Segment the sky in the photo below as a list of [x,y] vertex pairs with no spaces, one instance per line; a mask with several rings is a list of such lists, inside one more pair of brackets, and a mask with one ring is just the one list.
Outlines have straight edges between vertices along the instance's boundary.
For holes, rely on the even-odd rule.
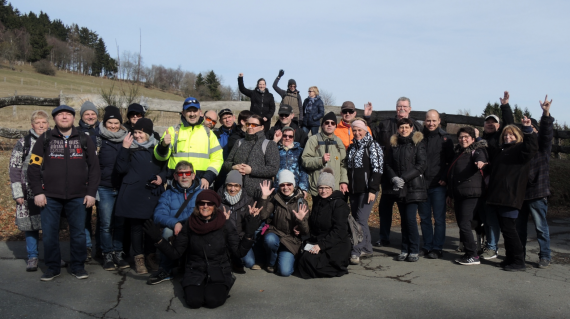
[[281,68],[286,72],[279,86],[285,89],[288,78],[295,78],[304,99],[309,87],[314,85],[333,94],[337,105],[350,99],[360,108],[370,100],[375,110],[394,110],[398,97],[410,97],[413,111],[433,109],[456,115],[460,109],[475,114],[481,114],[487,102],[497,103],[505,90],[510,91],[510,104],[526,108],[537,118],[542,114],[539,103],[547,95],[553,100],[551,114],[560,123],[570,123],[570,35],[570,1],[382,1],[247,1],[121,0],[117,1],[17,0],[11,4],[22,12],[45,11],[52,19],[60,19],[66,24],[76,23],[95,31],[104,39],[111,55],[116,56],[116,42],[121,51],[139,52],[139,28],[142,33],[142,55],[146,66],[153,64],[197,72],[213,69],[223,80],[223,84],[237,87],[237,75],[244,72],[245,86],[254,87],[258,78],[266,78],[269,88]]

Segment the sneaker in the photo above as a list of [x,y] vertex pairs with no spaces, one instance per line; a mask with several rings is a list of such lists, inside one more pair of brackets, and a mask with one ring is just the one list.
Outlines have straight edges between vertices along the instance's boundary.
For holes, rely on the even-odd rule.
[[172,280],[172,275],[161,269],[158,272],[150,276],[147,280],[147,284],[150,285],[155,285],[168,280]]
[[401,252],[397,257],[397,261],[405,261],[407,259],[408,255],[409,254],[405,252]]
[[483,249],[483,253],[479,256],[482,258],[486,260],[497,258],[498,254],[499,253],[495,250],[490,249],[486,247]]
[[504,268],[505,271],[526,271],[526,266],[525,264],[521,265],[511,263],[511,264],[506,265]]
[[267,266],[266,269],[267,272],[270,273],[274,273],[275,271],[274,267],[272,266]]
[[116,267],[113,258],[113,253],[108,253],[104,255],[103,269],[108,271],[112,271],[116,270]]
[[38,267],[38,258],[36,257],[32,258],[29,258],[27,262],[27,264],[26,271],[29,272],[37,271]]
[[123,259],[123,253],[121,250],[120,252],[116,252],[112,253],[112,258],[114,263],[119,269],[123,269],[130,268],[130,266],[128,262]]
[[390,241],[388,240],[379,240],[374,243],[374,246],[379,247],[386,247],[390,245]]
[[438,259],[442,258],[443,254],[443,251],[441,250],[433,250],[428,253],[427,258],[434,259]]
[[50,281],[59,276],[61,274],[59,273],[55,274],[49,270],[46,270],[46,272],[44,272],[40,279],[42,281]]
[[260,270],[263,268],[258,264],[254,264],[251,268],[251,270]]
[[354,265],[358,265],[360,261],[360,260],[359,256],[353,255],[351,255],[350,260],[350,264]]
[[463,255],[463,256],[456,260],[456,262],[462,265],[479,265],[480,263],[480,261],[479,256],[475,256],[473,257],[465,255]]
[[421,250],[420,248],[420,251],[418,255],[420,257],[427,257],[425,256],[429,255],[429,253],[430,251],[426,249],[422,248]]
[[85,262],[88,262],[92,260],[92,249],[91,247],[87,247],[87,254]]
[[83,269],[79,269],[79,270],[72,272],[72,275],[76,277],[78,279],[87,279],[89,277],[87,272]]
[[538,264],[539,268],[543,269],[548,268],[551,262],[549,261],[551,260],[540,258],[542,259],[540,259]]
[[[150,253],[146,258],[146,262],[149,267],[151,271],[155,272],[159,270],[159,263],[158,258],[156,253]],[[123,259],[124,257],[124,252],[123,254]]]
[[407,258],[406,257],[406,261],[411,262],[417,262],[419,259],[419,254],[409,254]]
[[368,258],[372,258],[373,257],[373,253],[371,253],[361,252],[360,256],[358,256],[362,259]]

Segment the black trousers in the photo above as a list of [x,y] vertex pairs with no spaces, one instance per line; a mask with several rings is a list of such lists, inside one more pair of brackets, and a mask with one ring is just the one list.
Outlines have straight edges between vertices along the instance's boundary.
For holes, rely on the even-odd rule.
[[[156,249],[151,239],[144,233],[143,226],[146,221],[145,219],[128,218],[127,221],[130,225],[131,232],[130,233],[130,239],[133,251],[135,256],[143,254],[147,255],[151,253],[155,252]],[[125,250],[130,248],[124,247]]]
[[199,307],[215,308],[220,306],[224,304],[227,298],[229,291],[225,284],[217,284],[207,283],[204,279],[204,282],[199,286],[192,285],[184,287],[185,298],[187,305],[191,308],[201,308]]
[[505,252],[507,264],[524,265],[524,250],[518,234],[516,228],[516,218],[503,217],[499,215],[498,218],[500,228],[503,235],[504,242],[505,248]]
[[480,198],[455,198],[454,203],[455,210],[455,214],[458,226],[460,230],[460,242],[463,243],[466,254],[472,257],[478,256],[476,249],[476,245],[472,231],[472,222],[474,215],[478,208],[480,200]]

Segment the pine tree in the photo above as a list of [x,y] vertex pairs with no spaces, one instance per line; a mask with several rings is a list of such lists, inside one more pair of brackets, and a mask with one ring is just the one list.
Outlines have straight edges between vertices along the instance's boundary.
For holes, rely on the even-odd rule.
[[38,60],[44,59],[48,56],[50,52],[50,48],[44,35],[38,32],[31,33],[30,41],[30,45],[32,49],[30,56],[28,60],[31,62],[40,61]]
[[517,104],[515,104],[513,112],[514,118],[516,123],[520,123],[522,122],[523,114],[522,110],[519,108]]
[[526,106],[523,114],[523,116],[527,116],[525,117],[530,118],[532,117],[532,115],[528,109]]
[[500,118],[502,117],[502,112],[499,104],[496,101],[494,104],[490,104],[490,101],[486,106],[483,113],[483,117],[486,117],[491,114],[496,115]]
[[202,86],[206,84],[205,80],[202,75],[203,74],[199,73],[196,78],[195,84],[195,88],[197,89]]
[[213,70],[207,74],[205,81],[206,82],[210,97],[213,100],[220,100],[221,98],[221,93],[219,89],[220,83],[220,82]]

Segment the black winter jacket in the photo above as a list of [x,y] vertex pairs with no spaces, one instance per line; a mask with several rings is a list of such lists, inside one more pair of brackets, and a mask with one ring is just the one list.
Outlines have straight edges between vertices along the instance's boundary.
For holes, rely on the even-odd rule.
[[304,113],[302,123],[301,121],[303,127],[311,127],[320,126],[321,119],[325,116],[324,109],[324,103],[320,97],[321,96],[316,96],[310,110],[308,110],[308,106],[310,102],[310,98],[309,97],[305,99],[302,106]]
[[121,184],[121,175],[116,172],[115,167],[115,163],[120,150],[122,147],[122,142],[113,142],[105,138],[101,138],[101,147],[99,151],[99,162],[101,173],[101,181],[99,185],[102,186],[112,188],[119,188]]
[[[390,146],[390,140],[392,136],[398,132],[397,117],[393,117],[379,122],[377,126],[371,128],[374,139],[377,141],[384,151],[388,147]],[[414,125],[412,135],[414,131],[422,132],[422,125],[412,118],[408,117],[413,121]]]
[[[296,121],[292,121],[289,125],[289,127],[293,128],[295,130],[294,133],[294,140],[295,142],[299,142],[301,147],[304,148],[308,139],[308,135],[306,134],[304,130],[299,127]],[[269,131],[266,134],[266,138],[270,140],[273,140],[275,133],[276,130],[281,130],[285,126],[280,122],[282,121],[277,121],[275,125],[276,126],[271,127]]]
[[[129,121],[122,125],[130,132],[133,133],[133,130],[132,125]],[[154,131],[153,130],[153,135],[156,140],[159,141],[161,140],[161,136],[158,132]]]
[[[244,257],[253,245],[254,241],[245,237],[240,239],[238,234],[231,222],[227,221],[222,228],[202,235],[194,233],[189,227],[187,220],[184,224],[182,229],[176,237],[172,246],[166,240],[162,240],[157,246],[164,254],[173,260],[179,259],[185,252],[187,253],[186,266],[186,270],[181,283],[183,287],[202,285],[207,276],[207,268],[206,257],[210,266],[221,266],[225,280],[224,284],[230,289],[234,281],[232,277],[230,261],[228,251],[239,257]],[[225,218],[224,214],[219,212],[212,218]]]
[[[236,142],[241,139],[245,138],[246,134],[246,133],[241,125],[238,125],[234,131],[232,133],[228,139],[228,141],[225,148],[224,149],[224,160],[228,158],[227,157],[231,151]],[[227,155],[225,155],[225,149],[229,150]]]
[[303,110],[302,99],[299,90],[291,91],[287,88],[287,90],[283,90],[278,87],[278,83],[281,77],[277,77],[274,82],[272,88],[281,96],[282,100],[281,104],[285,104],[291,106],[295,115],[297,115],[298,119],[302,124],[303,116]]
[[486,134],[484,131],[481,137],[486,140],[487,140],[488,144],[487,151],[488,151],[489,159],[491,163],[493,162],[495,157],[501,150],[500,144],[499,142],[500,136],[505,126],[512,124],[514,124],[514,118],[513,113],[509,104],[501,105],[502,120],[503,122],[495,133]]
[[116,215],[120,217],[143,219],[148,219],[152,217],[160,196],[153,195],[152,189],[146,186],[154,175],[159,175],[164,183],[166,181],[167,169],[167,162],[157,160],[154,156],[154,147],[146,148],[141,147],[134,149],[128,149],[121,147],[116,160],[115,169],[123,178],[122,182],[116,202]]
[[532,158],[530,165],[528,182],[524,200],[529,200],[547,197],[551,195],[550,189],[549,168],[549,164],[552,148],[554,118],[550,116],[541,116],[540,125],[538,135],[538,154]]
[[448,183],[448,189],[447,193],[450,198],[474,198],[483,196],[485,188],[484,177],[484,173],[478,169],[474,163],[478,161],[488,163],[488,157],[486,149],[488,141],[480,140],[481,141],[475,142],[465,149],[457,145],[455,149],[455,156],[452,162],[447,179]]
[[523,142],[512,145],[504,145],[491,164],[491,173],[487,197],[487,204],[494,205],[512,207],[520,210],[523,203],[528,180],[531,159],[537,154],[538,149],[537,136],[533,133],[525,133]]
[[[28,178],[30,186],[34,195],[44,194],[48,197],[67,199],[89,196],[95,197],[101,176],[99,162],[96,153],[96,148],[91,139],[86,138],[87,146],[87,155],[82,149],[79,132],[74,126],[68,139],[64,138],[56,127],[41,135],[37,140],[31,152],[30,163],[28,167]],[[50,141],[46,149],[47,155],[44,151],[44,142],[46,134],[50,134]]]
[[[414,132],[407,137],[403,137],[398,134],[393,135],[390,140],[390,147],[386,149],[385,162],[385,177],[382,181],[382,190],[383,194],[395,195],[402,201],[407,203],[416,202],[424,202],[427,198],[427,189],[425,181],[424,174],[426,167],[426,149],[422,132]],[[392,177],[399,177],[403,179],[405,183],[404,187],[398,191],[393,191]]]
[[230,212],[230,216],[229,220],[235,228],[241,239],[245,234],[243,230],[246,221],[245,219],[249,214],[249,206],[254,207],[254,200],[243,190],[239,201],[233,205],[228,202],[224,195],[225,187],[220,187],[218,191],[218,195],[222,198],[222,205]]
[[98,121],[93,125],[89,125],[86,123],[81,119],[79,120],[77,128],[79,132],[82,132],[89,136],[92,141],[97,148],[101,148],[100,128],[99,130],[100,122]]
[[426,142],[427,166],[424,175],[428,189],[433,188],[440,187],[439,181],[446,181],[446,177],[449,166],[452,162],[454,155],[454,148],[453,143],[446,131],[440,128],[437,129],[431,133],[425,126],[423,132],[425,144]]
[[270,122],[275,112],[275,105],[274,98],[267,88],[266,88],[264,93],[258,92],[257,88],[253,90],[250,90],[245,87],[243,83],[243,77],[238,77],[238,86],[241,93],[245,95],[251,99],[250,111],[261,116],[262,117],[266,117]]

